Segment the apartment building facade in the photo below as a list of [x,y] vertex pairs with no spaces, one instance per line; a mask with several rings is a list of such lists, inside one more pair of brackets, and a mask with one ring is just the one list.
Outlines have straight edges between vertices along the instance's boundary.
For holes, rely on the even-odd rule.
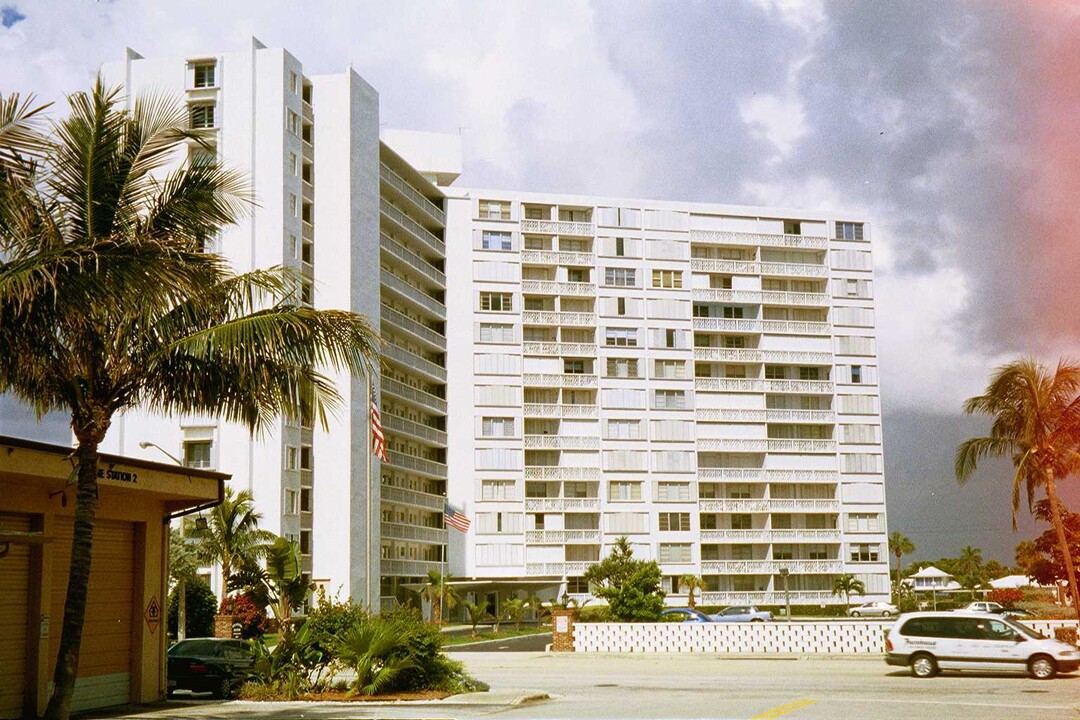
[[[165,418],[137,410],[117,420],[105,444],[107,451],[160,460],[162,450],[186,465],[230,473],[232,488],[251,490],[264,528],[298,542],[305,574],[328,592],[376,607],[389,602],[400,584],[417,581],[445,558],[441,518],[445,489],[445,305],[443,193],[380,141],[378,93],[354,72],[309,75],[299,60],[282,48],[268,48],[253,38],[250,48],[239,52],[167,58],[145,58],[130,49],[123,61],[102,68],[108,82],[125,85],[130,101],[144,92],[172,92],[186,102],[191,127],[207,130],[210,148],[191,143],[189,157],[208,151],[247,175],[256,201],[250,215],[209,244],[240,272],[277,266],[291,268],[299,278],[296,301],[316,307],[346,309],[365,314],[385,339],[384,369],[371,381],[342,374],[333,378],[345,402],[325,429],[309,417],[294,423],[283,419],[253,438],[244,427],[213,417]],[[385,464],[371,454],[371,400],[379,405],[389,453]]]
[[684,573],[705,579],[704,604],[783,603],[785,579],[792,604],[840,603],[832,591],[835,576],[849,572],[863,581],[869,598],[887,598],[889,581],[869,226],[856,218],[789,210],[461,189],[450,200],[448,282],[456,301],[450,306],[450,501],[473,517],[472,527],[451,556],[451,570],[462,577],[549,587],[548,595],[587,596],[583,573],[625,534],[640,557],[658,560],[672,601],[686,594],[677,581]]

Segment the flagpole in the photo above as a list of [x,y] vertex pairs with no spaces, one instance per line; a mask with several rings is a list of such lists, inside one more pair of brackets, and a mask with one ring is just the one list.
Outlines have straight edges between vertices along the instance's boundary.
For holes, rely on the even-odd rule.
[[366,516],[365,525],[366,543],[365,574],[365,595],[369,612],[374,612],[371,593],[372,580],[371,575],[371,543],[372,523],[371,512],[372,504],[371,500],[372,488],[371,468],[373,461],[373,433],[371,412],[374,400],[373,395],[373,385],[369,377],[367,389],[367,442],[366,487],[365,491],[366,505]]

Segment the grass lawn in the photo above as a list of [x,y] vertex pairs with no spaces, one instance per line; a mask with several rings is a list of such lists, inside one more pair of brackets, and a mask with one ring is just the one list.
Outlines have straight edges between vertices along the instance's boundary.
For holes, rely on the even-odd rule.
[[524,627],[520,630],[516,630],[512,626],[508,629],[500,629],[500,632],[496,633],[489,630],[487,632],[481,631],[474,637],[468,633],[449,636],[445,638],[445,646],[449,647],[452,646],[487,640],[494,640],[511,638],[552,632],[550,627]]

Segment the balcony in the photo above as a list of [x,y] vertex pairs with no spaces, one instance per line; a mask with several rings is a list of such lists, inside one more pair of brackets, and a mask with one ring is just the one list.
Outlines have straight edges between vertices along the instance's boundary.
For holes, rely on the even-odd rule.
[[404,232],[408,234],[418,242],[426,246],[441,257],[445,257],[445,243],[434,234],[425,228],[418,222],[385,200],[380,199],[380,210],[383,216],[391,221]]
[[835,560],[788,560],[784,561],[766,560],[728,560],[724,561],[702,561],[700,571],[704,574],[777,574],[782,569],[786,569],[792,574],[838,574],[843,572],[843,563]]
[[797,513],[838,512],[840,508],[839,500],[827,498],[791,499],[787,498],[716,498],[699,500],[699,512],[734,513],[764,513],[768,512]]
[[759,266],[760,274],[764,276],[800,277],[807,278],[828,278],[828,269],[824,264],[795,263],[761,262]]
[[524,446],[525,450],[540,449],[565,450],[600,450],[600,438],[596,437],[582,436],[537,435],[524,435]]
[[558,512],[591,511],[600,512],[600,498],[526,498],[524,502],[524,512]]
[[812,380],[764,380],[765,392],[780,393],[799,393],[822,394],[833,394],[833,383],[830,381]]
[[427,443],[441,447],[447,447],[447,433],[441,430],[390,414],[383,414],[381,419],[384,430],[396,433],[421,440]]
[[762,321],[755,319],[707,318],[694,317],[692,321],[692,326],[695,331],[745,332],[758,333],[762,332]]
[[525,403],[523,407],[523,417],[555,418],[595,418],[599,416],[597,405],[569,405]]
[[447,468],[445,464],[423,458],[394,451],[387,451],[388,461],[384,464],[411,471],[433,478],[446,480],[447,476]]
[[692,300],[700,302],[717,302],[751,304],[761,304],[761,291],[743,290],[737,290],[718,288],[692,288]]
[[444,510],[446,499],[442,496],[436,495],[390,485],[382,484],[380,488],[380,501],[409,505],[429,510],[440,511]]
[[570,266],[593,266],[595,262],[595,254],[587,252],[578,252],[543,250],[536,250],[522,249],[521,254],[521,260],[523,264],[559,265]]
[[761,320],[761,331],[766,333],[775,334],[820,335],[830,335],[832,331],[831,323],[825,322],[778,320]]
[[823,470],[768,470],[752,468],[707,468],[699,467],[697,474],[699,481],[712,482],[736,482],[740,483],[751,482],[792,483],[830,483],[834,484],[839,482],[839,473],[835,471]]
[[828,295],[823,293],[769,291],[763,291],[760,295],[761,304],[789,306],[816,307],[828,307],[831,303]]
[[774,529],[769,531],[773,543],[839,543],[841,539],[841,531],[833,529]]
[[413,187],[399,175],[388,167],[385,163],[380,163],[380,179],[410,201],[414,206],[428,217],[432,222],[441,226],[445,226],[446,219],[444,211],[433,202]]
[[769,511],[769,500],[764,498],[720,498],[718,499],[705,499],[699,500],[699,511],[709,513],[764,513]]
[[767,444],[767,451],[771,453],[796,453],[819,454],[835,454],[837,445],[835,441],[822,439],[768,439]]
[[700,422],[750,423],[765,423],[767,416],[767,411],[758,409],[697,408],[696,413],[696,420]]
[[767,451],[767,441],[763,439],[737,438],[698,438],[696,447],[699,451],[745,453],[763,453]]
[[577,343],[543,342],[525,341],[523,345],[523,354],[560,357],[568,356],[587,357],[595,357],[597,353],[596,345],[592,343]]
[[524,479],[529,480],[567,480],[576,481],[599,480],[601,472],[600,467],[573,467],[551,466],[528,466],[524,467]]
[[592,283],[545,280],[522,280],[522,294],[569,296],[594,296],[596,292],[596,285]]
[[705,543],[769,543],[772,536],[772,531],[765,529],[702,529],[700,533],[700,542]]
[[596,314],[586,312],[572,312],[538,311],[527,310],[522,313],[523,324],[529,325],[588,327],[596,327]]
[[445,320],[446,314],[446,309],[445,305],[408,282],[384,270],[381,274],[380,280],[383,286],[391,291],[401,298],[412,303],[421,309],[430,313],[441,320]]
[[745,363],[762,363],[763,352],[757,349],[706,347],[694,347],[694,360],[703,361]]
[[759,393],[764,391],[764,382],[758,379],[740,378],[719,378],[697,377],[695,381],[695,390],[702,391],[735,392],[745,393],[750,392]]
[[447,540],[447,530],[443,529],[389,522],[381,522],[380,529],[382,537],[386,539],[417,541],[436,544],[445,544]]
[[835,422],[835,413],[830,410],[803,410],[781,409],[766,409],[765,414],[765,421],[772,423],[815,424],[831,424]]
[[716,592],[702,592],[698,602],[703,605],[783,605],[788,597],[793,605],[818,605],[824,603],[835,603],[839,601],[837,596],[828,591],[792,591],[786,595],[783,591],[745,592],[728,591]]
[[578,576],[583,575],[587,568],[599,561],[592,562],[565,562],[531,563],[526,564],[526,576]]
[[597,529],[572,529],[570,530],[530,530],[525,532],[525,542],[537,544],[559,544],[578,543],[599,544],[601,540],[601,531]]
[[753,275],[760,275],[760,265],[754,261],[732,260],[705,258],[691,258],[691,271],[696,272]]
[[520,230],[524,233],[536,233],[552,235],[583,236],[590,237],[595,234],[593,223],[547,220],[523,219],[520,222]]
[[446,369],[439,365],[423,357],[392,343],[386,343],[382,349],[382,355],[385,360],[399,363],[407,369],[420,373],[438,382],[445,383],[447,379]]
[[767,350],[761,350],[762,356],[762,361],[767,363],[790,364],[819,364],[823,365],[832,364],[834,360],[833,354],[826,352],[795,351],[777,350]]
[[396,380],[384,377],[381,381],[382,392],[412,403],[426,410],[443,415],[447,414],[447,403],[444,399]]
[[445,274],[419,255],[413,252],[384,233],[380,233],[380,249],[402,263],[408,268],[422,275],[441,289],[445,289],[446,283]]
[[445,352],[447,340],[445,336],[420,322],[384,304],[381,307],[381,320],[384,325],[389,325],[412,336],[414,339],[426,344],[437,351]]
[[426,577],[428,572],[433,570],[440,573],[445,572],[444,563],[437,561],[428,561],[381,559],[379,565],[381,574],[385,576],[412,577]]
[[524,373],[523,378],[523,385],[537,387],[595,388],[599,384],[596,375],[569,373]]
[[704,243],[731,246],[771,247],[809,249],[826,249],[828,244],[828,238],[819,236],[723,231],[690,230],[690,239],[692,243]]

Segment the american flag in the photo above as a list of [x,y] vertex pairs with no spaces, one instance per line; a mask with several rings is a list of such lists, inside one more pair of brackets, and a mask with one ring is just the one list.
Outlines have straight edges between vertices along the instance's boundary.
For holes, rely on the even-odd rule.
[[463,513],[459,512],[448,504],[444,504],[444,522],[445,526],[454,528],[462,532],[467,532],[471,523],[470,519]]
[[383,462],[387,462],[387,448],[384,434],[382,429],[381,422],[380,413],[374,399],[374,392],[372,392],[371,413],[372,443],[372,448],[375,456]]

